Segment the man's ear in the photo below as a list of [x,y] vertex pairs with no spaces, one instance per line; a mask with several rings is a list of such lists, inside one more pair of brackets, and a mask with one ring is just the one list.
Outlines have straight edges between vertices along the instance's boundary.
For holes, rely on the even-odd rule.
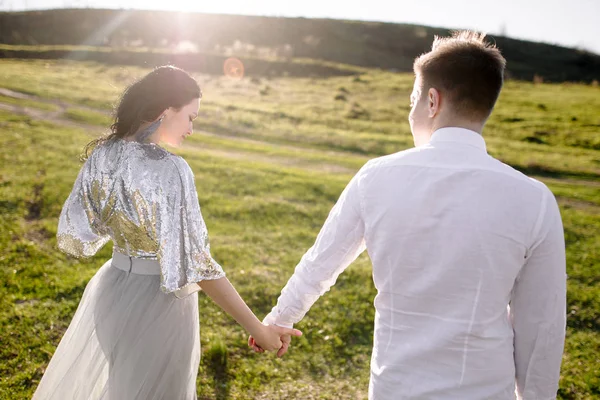
[[428,117],[432,118],[439,114],[440,108],[441,99],[440,92],[434,88],[430,88],[427,95]]

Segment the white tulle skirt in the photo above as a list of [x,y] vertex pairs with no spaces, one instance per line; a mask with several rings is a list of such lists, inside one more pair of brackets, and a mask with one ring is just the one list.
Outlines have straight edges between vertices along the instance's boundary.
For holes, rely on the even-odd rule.
[[132,271],[125,271],[112,264],[113,262],[123,268],[123,263],[130,265],[128,257],[117,257],[113,254],[88,283],[72,321],[60,342],[34,394],[33,399],[80,400],[102,399],[107,400],[166,400],[183,400],[196,399],[196,381],[200,358],[199,322],[198,313],[198,293],[193,293],[181,299],[163,293],[159,287],[158,262],[143,260],[153,272],[147,275],[139,273],[144,270],[141,260]]

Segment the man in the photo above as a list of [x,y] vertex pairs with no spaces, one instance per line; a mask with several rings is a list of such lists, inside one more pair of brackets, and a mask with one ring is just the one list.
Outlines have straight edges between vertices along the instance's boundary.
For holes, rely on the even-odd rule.
[[564,234],[556,199],[544,184],[529,178],[488,155],[481,133],[502,88],[505,62],[498,49],[484,42],[484,35],[462,31],[449,38],[436,38],[431,51],[419,57],[414,64],[415,80],[409,120],[416,148],[369,161],[352,179],[330,213],[313,247],[304,255],[265,323],[289,327],[301,320],[313,303],[335,283],[337,276],[366,248],[371,259],[377,295],[369,399],[422,399],[550,399],[556,396],[564,341],[566,314],[566,284]]

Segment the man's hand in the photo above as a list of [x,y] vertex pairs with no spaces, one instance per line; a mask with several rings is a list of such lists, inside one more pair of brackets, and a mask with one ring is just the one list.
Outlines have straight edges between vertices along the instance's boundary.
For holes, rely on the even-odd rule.
[[[291,336],[301,336],[302,332],[296,329],[292,329],[281,327],[274,325],[267,325],[266,328],[270,331],[268,336],[275,334],[279,337],[279,340],[281,344],[277,352],[277,357],[282,357],[287,351],[291,342]],[[253,348],[254,351],[262,354],[265,350],[253,336],[250,336],[248,340],[248,345]]]
[[281,336],[280,338],[282,342],[282,347],[278,350],[277,355],[277,357],[282,357],[287,351],[291,342],[291,336],[289,335],[283,335],[285,336]]

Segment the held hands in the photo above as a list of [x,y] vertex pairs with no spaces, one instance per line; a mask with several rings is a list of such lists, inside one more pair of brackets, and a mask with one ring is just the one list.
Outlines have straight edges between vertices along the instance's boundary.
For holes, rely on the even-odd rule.
[[291,340],[291,336],[301,336],[302,332],[296,329],[292,329],[273,325],[263,325],[263,328],[256,334],[250,336],[248,340],[248,345],[256,352],[273,351],[277,351],[277,357],[282,357],[287,351]]

